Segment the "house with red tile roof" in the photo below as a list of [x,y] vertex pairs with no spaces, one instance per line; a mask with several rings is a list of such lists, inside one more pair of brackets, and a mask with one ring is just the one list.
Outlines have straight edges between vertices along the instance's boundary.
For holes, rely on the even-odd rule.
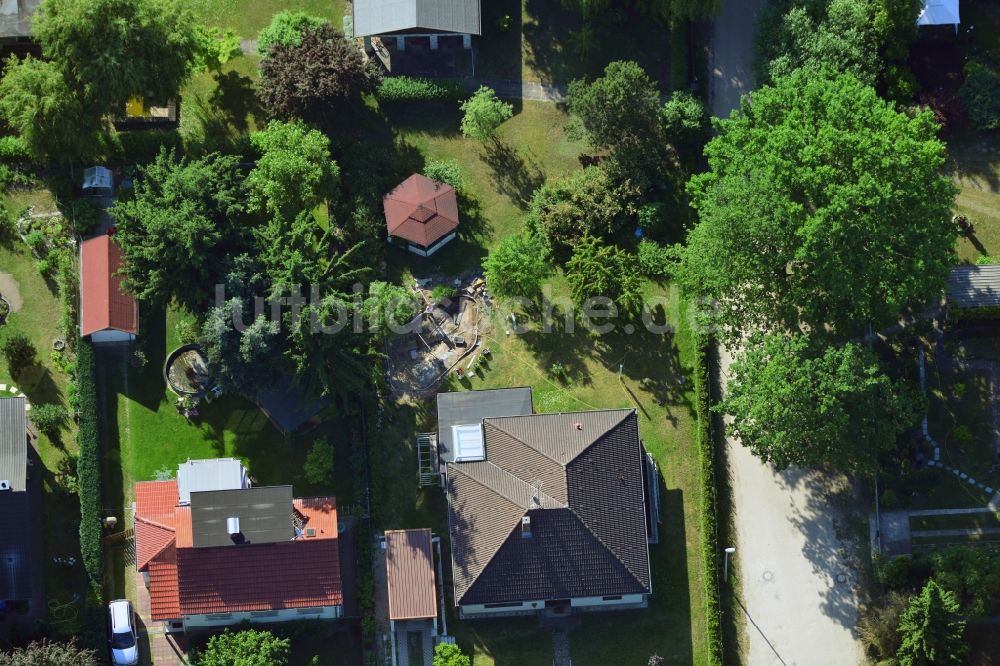
[[457,198],[454,188],[450,185],[432,180],[420,174],[413,174],[384,197],[383,204],[386,219],[389,241],[396,239],[405,242],[409,251],[420,256],[430,256],[456,237],[456,232],[459,222]]
[[246,622],[272,623],[306,619],[336,619],[343,615],[336,502],[333,497],[293,498],[291,486],[252,486],[245,472],[234,474],[228,468],[239,461],[228,459],[217,461],[190,461],[180,468],[177,480],[137,482],[134,515],[136,566],[148,588],[152,620],[166,623],[168,631],[221,627]]
[[122,256],[120,248],[110,235],[103,235],[82,241],[80,263],[81,269],[80,284],[81,336],[90,338],[93,343],[99,344],[103,343],[128,342],[134,340],[138,332],[138,308],[135,298],[122,288],[122,277],[118,274],[122,266]]

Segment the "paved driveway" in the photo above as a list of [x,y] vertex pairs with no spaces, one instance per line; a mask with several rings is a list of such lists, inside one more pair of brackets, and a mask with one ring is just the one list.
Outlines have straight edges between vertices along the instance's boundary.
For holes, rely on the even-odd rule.
[[[736,595],[745,612],[748,649],[745,662],[752,665],[845,666],[863,662],[862,648],[853,631],[857,621],[859,600],[854,587],[855,577],[840,552],[843,545],[837,535],[838,514],[828,499],[832,493],[843,490],[843,480],[831,480],[814,473],[792,470],[781,473],[762,463],[737,441],[729,437],[726,448],[735,510],[737,558],[743,588]],[[738,108],[741,96],[752,90],[753,34],[756,13],[766,0],[724,0],[723,10],[715,24],[711,65],[711,110],[715,117],[728,117],[731,111]],[[731,358],[724,350],[719,350],[723,382],[727,376]]]
[[724,0],[722,11],[714,24],[711,64],[711,110],[714,117],[727,118],[732,110],[738,108],[741,95],[752,90],[753,32],[757,10],[766,4],[766,0]]
[[[749,648],[746,663],[751,665],[846,666],[863,662],[862,648],[853,630],[857,623],[859,599],[855,589],[856,577],[848,561],[841,554],[842,547],[849,554],[854,548],[838,538],[838,511],[830,500],[832,495],[851,491],[845,480],[799,470],[775,471],[730,437],[726,444],[735,509],[736,545],[742,585],[737,597],[744,610]],[[720,349],[723,378],[727,376],[731,358]]]

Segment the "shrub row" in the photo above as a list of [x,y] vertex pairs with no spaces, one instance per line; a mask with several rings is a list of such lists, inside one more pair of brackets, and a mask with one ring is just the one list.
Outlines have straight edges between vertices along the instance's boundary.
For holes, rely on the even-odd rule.
[[80,338],[77,342],[76,390],[80,414],[78,426],[79,457],[77,469],[80,507],[80,525],[79,529],[82,559],[92,589],[99,600],[102,595],[103,563],[100,458],[99,452],[98,417],[94,353],[90,341]]
[[700,517],[705,575],[706,617],[706,631],[709,650],[709,665],[719,666],[723,665],[723,645],[719,577],[719,547],[717,517],[717,501],[715,463],[715,451],[710,403],[710,372],[708,358],[710,347],[708,340],[698,339],[695,357],[694,382],[696,396],[695,405],[697,420],[696,434],[700,460],[699,479],[701,490]]
[[384,78],[375,94],[380,103],[388,104],[411,101],[430,102],[457,102],[467,97],[467,93],[461,81],[453,80],[439,80],[401,76]]

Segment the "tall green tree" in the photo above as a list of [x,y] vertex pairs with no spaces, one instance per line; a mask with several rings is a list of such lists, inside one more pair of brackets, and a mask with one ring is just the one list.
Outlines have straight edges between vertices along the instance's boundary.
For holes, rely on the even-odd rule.
[[574,303],[580,307],[585,307],[590,299],[609,298],[616,306],[620,314],[633,318],[641,312],[643,301],[643,284],[638,266],[634,257],[617,246],[607,244],[589,235],[582,238],[575,246],[572,255],[566,264],[565,271]]
[[[228,391],[251,395],[274,378],[274,373],[270,371],[280,341],[279,337],[280,327],[279,322],[270,320],[264,312],[254,317],[251,304],[239,298],[232,298],[223,304],[209,309],[201,332],[200,341],[206,352],[212,374],[221,387]],[[237,328],[236,321],[242,329]]]
[[878,453],[895,447],[896,436],[918,421],[923,402],[919,393],[903,383],[893,381],[881,371],[877,358],[870,349],[855,343],[821,346],[803,335],[758,335],[749,339],[732,366],[726,396],[715,409],[734,418],[730,432],[757,456],[781,469],[794,465],[806,467],[830,466],[850,472],[871,472],[876,468]]
[[486,141],[494,139],[501,124],[513,117],[513,108],[511,104],[498,99],[494,91],[490,88],[482,86],[467,100],[462,103],[460,107],[463,113],[463,117],[461,121],[461,131],[465,136],[482,141]]
[[665,130],[668,125],[679,118],[677,104],[671,102],[669,107],[661,110],[660,93],[656,83],[637,63],[629,61],[615,61],[606,66],[603,76],[591,81],[580,79],[571,82],[568,89],[567,102],[573,118],[569,128],[571,133],[581,129],[588,142],[595,148],[610,151],[610,156],[602,165],[617,183],[627,182],[645,192],[672,190],[670,171],[673,156],[669,149],[670,138]]
[[104,114],[121,115],[128,97],[135,95],[151,95],[154,99],[163,100],[177,94],[199,52],[199,44],[193,14],[181,0],[44,0],[35,15],[33,29],[45,56],[61,70],[69,87],[77,93],[79,102]]
[[620,3],[613,3],[609,0],[561,0],[564,6],[579,12],[588,18],[595,17],[601,13],[615,9],[620,6],[630,7],[648,16],[661,19],[699,19],[710,18],[716,15],[721,7],[721,0],[632,0]]
[[384,339],[408,324],[420,312],[420,305],[413,292],[402,286],[374,280],[368,287],[368,294],[363,305],[363,311],[365,322],[371,332],[379,338]]
[[869,322],[880,325],[895,318],[902,307],[922,308],[940,295],[954,262],[956,231],[949,219],[955,188],[941,170],[946,155],[930,113],[902,114],[850,74],[829,78],[800,70],[744,100],[740,114],[718,124],[718,135],[705,147],[709,170],[692,178],[687,188],[701,221],[689,234],[676,277],[687,292],[714,306],[720,335],[730,340],[747,330],[796,331],[805,326],[814,335],[829,335],[843,339],[858,334]]
[[46,162],[60,162],[84,156],[94,147],[100,126],[100,118],[88,111],[70,88],[58,66],[51,62],[35,59],[29,55],[21,62],[14,55],[5,63],[6,70],[0,85],[0,117],[25,140],[36,160]]
[[963,638],[966,623],[958,614],[958,603],[953,594],[941,588],[934,580],[929,580],[919,595],[911,599],[909,605],[900,618],[899,628],[901,643],[897,656],[901,666],[927,666],[932,665],[961,664],[969,647]]
[[265,130],[253,133],[249,139],[261,155],[246,182],[250,194],[249,203],[252,209],[265,210],[271,214],[288,219],[303,211],[310,211],[323,201],[330,197],[339,178],[339,167],[330,157],[329,140],[323,133],[296,120],[288,122],[271,121]]
[[528,232],[505,236],[483,261],[486,278],[491,291],[500,298],[524,298],[536,304],[541,303],[541,283],[551,272],[544,244]]
[[174,296],[199,312],[209,298],[220,275],[222,261],[239,249],[240,231],[237,223],[244,210],[238,161],[236,157],[213,154],[197,160],[182,159],[164,150],[147,167],[141,167],[132,198],[119,199],[109,211],[117,225],[117,240],[124,258],[124,286],[141,300],[163,305]]
[[581,124],[590,143],[597,148],[614,149],[657,136],[659,123],[660,93],[656,84],[640,65],[631,61],[616,61],[607,65],[602,76],[592,81],[578,79],[571,82],[568,88],[567,102],[570,112]]
[[227,629],[223,632],[210,637],[204,649],[196,655],[194,662],[197,666],[283,666],[288,663],[291,642],[286,638],[278,638],[267,630],[246,629],[235,633]]
[[534,193],[529,209],[527,225],[535,240],[557,259],[565,259],[576,242],[586,234],[602,238],[609,238],[620,229],[627,216],[633,212],[637,191],[629,185],[615,185],[605,170],[595,166],[590,166],[542,186]]
[[331,123],[362,102],[362,94],[375,92],[380,76],[374,65],[365,61],[360,50],[339,31],[327,23],[318,26],[303,28],[300,43],[273,43],[268,56],[261,61],[259,95],[272,117],[285,120],[300,118],[307,121]]

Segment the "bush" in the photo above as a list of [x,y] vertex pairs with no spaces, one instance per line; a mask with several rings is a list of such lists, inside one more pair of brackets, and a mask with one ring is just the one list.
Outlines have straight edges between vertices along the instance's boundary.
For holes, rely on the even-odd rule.
[[673,93],[668,101],[664,104],[659,113],[660,119],[667,137],[674,146],[689,146],[698,144],[704,139],[708,129],[708,117],[704,104],[692,94],[683,90],[678,90]]
[[150,130],[136,130],[121,132],[116,135],[122,152],[125,159],[130,161],[156,157],[164,148],[170,150],[180,150],[183,146],[182,137],[177,129],[152,129]]
[[457,644],[451,643],[440,643],[435,647],[433,661],[433,666],[471,666],[471,661],[469,656],[463,654]]
[[637,256],[640,270],[643,275],[649,279],[660,280],[668,278],[672,254],[671,249],[660,245],[650,240],[642,240],[639,244]]
[[971,444],[974,438],[970,428],[965,425],[960,425],[954,429],[952,436],[955,443],[960,447],[964,447]]
[[28,337],[23,333],[19,332],[15,332],[4,341],[2,351],[12,375],[16,377],[35,363],[37,351],[35,347]]
[[78,434],[79,456],[77,465],[80,506],[80,524],[79,528],[82,559],[94,595],[99,604],[102,596],[103,561],[102,532],[101,486],[99,439],[97,419],[98,407],[97,403],[94,356],[90,341],[80,338],[77,343],[77,370],[76,381],[80,414]]
[[963,400],[966,394],[967,388],[966,384],[961,382],[957,382],[952,385],[952,391],[955,398],[960,401]]
[[49,403],[49,404],[34,405],[30,413],[31,419],[39,431],[51,438],[55,437],[66,421],[66,411],[61,405]]
[[461,190],[464,182],[462,170],[460,164],[455,160],[440,160],[428,162],[423,169],[423,175],[433,180],[448,184],[457,190]]
[[47,247],[47,240],[45,235],[41,230],[35,229],[26,234],[24,238],[25,242],[34,254],[42,256],[46,253]]
[[959,92],[967,116],[974,126],[981,130],[993,130],[1000,129],[1000,74],[989,69],[979,63],[970,63],[966,69],[966,78]]
[[300,11],[284,10],[274,15],[269,25],[262,29],[258,36],[257,45],[258,53],[263,57],[267,57],[273,44],[300,46],[302,42],[303,31],[308,28],[315,28],[323,25],[328,22],[322,18],[310,15]]
[[887,489],[880,495],[880,509],[882,510],[891,511],[900,508],[900,502],[895,492],[891,489]]
[[248,629],[236,632],[227,629],[223,632],[210,637],[204,650],[197,653],[192,661],[198,666],[283,666],[289,662],[290,639],[276,637],[271,632],[264,630]]
[[380,103],[387,104],[418,101],[423,102],[457,102],[463,100],[466,94],[463,82],[455,80],[441,80],[400,76],[384,78],[376,91],[376,97]]
[[434,302],[440,302],[446,299],[453,299],[457,294],[456,289],[452,286],[444,284],[439,284],[434,287],[431,292],[431,297]]
[[31,155],[29,147],[26,141],[21,136],[6,136],[0,138],[0,161],[5,162],[27,162],[31,160]]
[[57,465],[57,479],[60,486],[66,493],[73,494],[78,494],[78,455],[68,453],[60,459]]
[[310,483],[318,485],[327,485],[333,481],[334,470],[335,466],[334,457],[335,453],[334,448],[327,440],[317,440],[309,450],[303,467],[304,475]]
[[73,638],[69,643],[56,642],[45,639],[41,641],[32,643],[26,647],[20,647],[9,653],[0,653],[0,666],[96,666],[99,662],[98,658],[94,651],[79,648]]
[[869,606],[864,610],[858,624],[858,633],[870,656],[875,658],[875,663],[883,663],[894,658],[899,646],[898,628],[901,616],[908,604],[908,597],[901,593],[893,591],[887,595],[883,604]]
[[640,206],[638,210],[638,225],[647,235],[660,236],[664,235],[667,231],[667,227],[669,220],[666,206],[660,202],[649,202]]

